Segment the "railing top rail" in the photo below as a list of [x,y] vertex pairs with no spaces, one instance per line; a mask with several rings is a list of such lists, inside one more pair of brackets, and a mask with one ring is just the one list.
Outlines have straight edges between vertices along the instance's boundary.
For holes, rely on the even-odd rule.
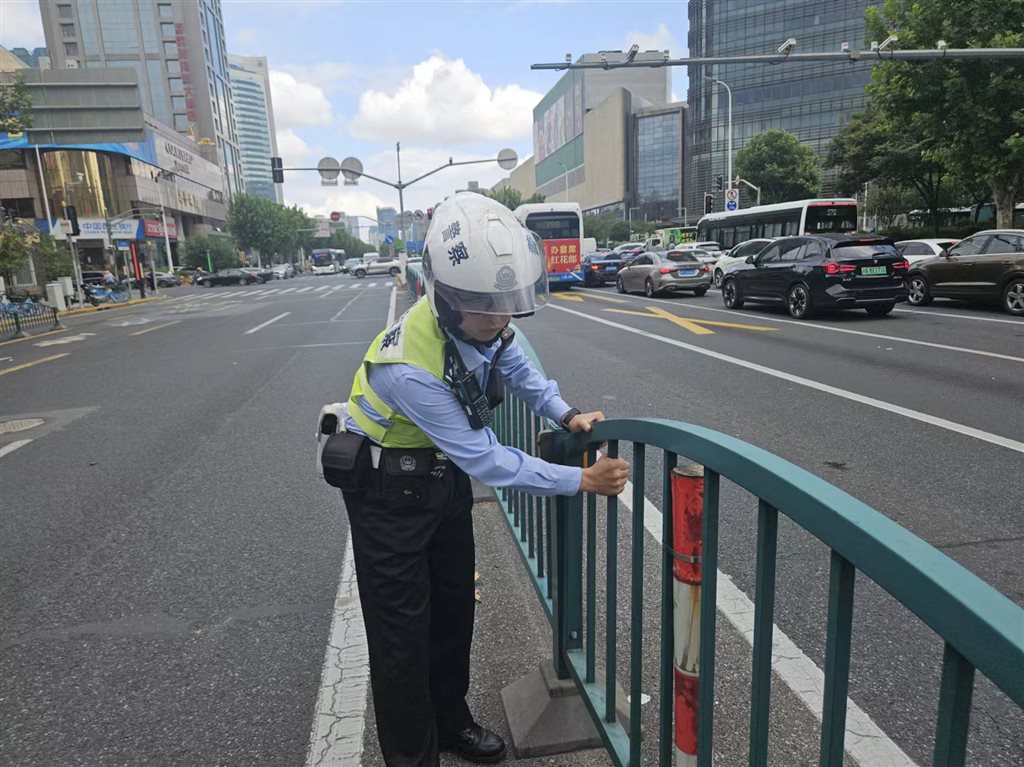
[[587,446],[611,440],[639,442],[694,460],[766,501],[846,559],[914,613],[1020,706],[1024,707],[1024,610],[951,558],[869,506],[813,474],[765,450],[722,433],[683,422],[664,419],[615,419],[596,424],[590,433],[567,436],[573,454],[582,454]]

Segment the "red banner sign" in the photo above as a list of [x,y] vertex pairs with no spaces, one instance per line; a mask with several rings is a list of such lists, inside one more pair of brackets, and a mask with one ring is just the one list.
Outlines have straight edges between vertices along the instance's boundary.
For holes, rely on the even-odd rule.
[[[164,230],[161,221],[143,219],[143,233],[146,238],[151,238],[162,239],[164,236]],[[169,239],[177,239],[176,223],[172,220],[168,220],[167,233]]]
[[560,239],[544,240],[544,249],[547,262],[547,273],[575,272],[580,270],[581,244],[578,238]]

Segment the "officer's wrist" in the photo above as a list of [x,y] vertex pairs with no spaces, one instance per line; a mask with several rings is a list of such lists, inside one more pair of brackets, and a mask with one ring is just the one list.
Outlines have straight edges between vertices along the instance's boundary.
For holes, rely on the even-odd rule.
[[576,416],[581,414],[580,410],[576,408],[571,408],[560,417],[559,422],[564,430],[568,431],[572,420]]

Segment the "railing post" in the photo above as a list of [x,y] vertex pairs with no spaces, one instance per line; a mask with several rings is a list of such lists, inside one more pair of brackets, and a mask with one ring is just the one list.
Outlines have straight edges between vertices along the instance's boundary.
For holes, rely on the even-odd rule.
[[[553,526],[553,570],[548,574],[554,584],[553,609],[553,659],[555,670],[559,678],[564,679],[571,677],[565,654],[567,650],[583,648],[583,564],[582,560],[583,544],[583,499],[581,493],[571,497],[559,496],[555,502],[555,518]],[[582,465],[582,455],[568,455],[568,440],[562,439],[560,445],[563,461],[558,461],[570,465]]]
[[22,327],[19,314],[15,313],[13,316],[15,324],[16,331],[13,337],[16,338],[23,338],[29,335]]
[[60,321],[59,313],[56,307],[51,307],[54,322],[52,330],[61,330],[65,328]]

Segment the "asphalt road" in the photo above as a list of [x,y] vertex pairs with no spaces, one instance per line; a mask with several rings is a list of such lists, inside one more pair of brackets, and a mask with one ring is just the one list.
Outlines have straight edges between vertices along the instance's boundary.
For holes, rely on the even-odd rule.
[[[344,398],[366,345],[386,322],[391,280],[337,275],[238,288],[169,289],[161,302],[71,318],[66,332],[0,346],[0,419],[42,418],[45,424],[0,437],[0,717],[0,752],[9,764],[304,764],[347,535],[343,507],[328,486],[311,480],[314,419],[319,404]],[[556,294],[549,308],[520,324],[570,403],[614,416],[667,416],[721,430],[775,452],[860,498],[943,550],[1020,604],[1024,603],[1022,455],[1014,448],[1024,437],[1024,322],[996,313],[943,304],[872,320],[860,312],[797,323],[772,310],[725,311],[718,295],[651,300],[598,289]],[[861,579],[857,584],[851,696],[918,765],[930,763],[941,643],[903,609]],[[785,522],[780,527],[776,624],[820,667],[823,658],[828,552]],[[984,680],[978,680],[970,744],[972,765],[1024,765],[1024,717]],[[751,595],[757,504],[728,484],[723,491],[720,568]],[[745,668],[719,668],[719,684],[743,698]],[[789,767],[813,758],[805,741],[772,761]],[[721,659],[742,655],[742,641],[725,631]],[[658,482],[648,482],[648,496],[659,506]]]

